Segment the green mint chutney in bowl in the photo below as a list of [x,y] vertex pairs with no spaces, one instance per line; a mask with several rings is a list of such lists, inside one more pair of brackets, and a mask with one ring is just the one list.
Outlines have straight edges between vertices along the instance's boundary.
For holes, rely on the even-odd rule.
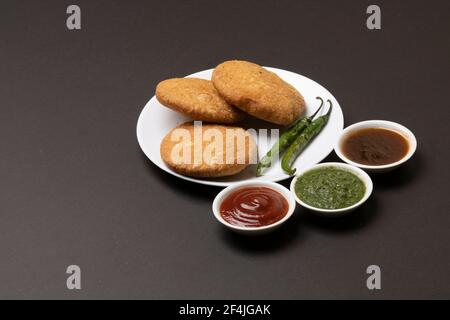
[[324,167],[309,171],[302,175],[297,181],[295,185],[295,192],[300,199],[311,206],[324,209],[339,209],[348,207],[353,205],[361,200],[365,193],[365,186],[361,179],[349,171],[332,167]]
[[352,211],[364,203],[369,197],[373,189],[373,185],[369,176],[362,170],[354,166],[342,163],[322,163],[302,171],[292,180],[291,187],[291,191],[300,205],[318,214],[330,216],[337,216]]

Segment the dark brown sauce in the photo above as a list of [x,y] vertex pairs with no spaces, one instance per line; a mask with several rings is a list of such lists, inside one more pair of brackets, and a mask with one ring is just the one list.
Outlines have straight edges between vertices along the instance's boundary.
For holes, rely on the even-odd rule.
[[366,165],[384,165],[393,163],[398,161],[405,157],[409,149],[409,144],[406,138],[401,134],[392,130],[380,128],[369,128],[365,129],[361,129],[349,135],[342,143],[342,149],[345,156],[354,162]]
[[270,188],[264,187],[244,187],[235,191],[226,197],[221,204],[220,213],[224,220],[233,225],[244,227],[258,227],[270,225],[282,219],[287,214],[289,205],[285,197],[278,192]]

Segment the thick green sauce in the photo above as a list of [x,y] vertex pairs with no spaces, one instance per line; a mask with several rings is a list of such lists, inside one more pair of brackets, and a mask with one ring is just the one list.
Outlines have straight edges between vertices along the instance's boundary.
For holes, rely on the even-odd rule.
[[365,186],[362,180],[354,174],[346,170],[333,167],[325,167],[312,170],[299,177],[295,185],[295,191],[297,195],[302,201],[311,206],[324,209],[337,209],[349,207],[361,200],[365,193]]

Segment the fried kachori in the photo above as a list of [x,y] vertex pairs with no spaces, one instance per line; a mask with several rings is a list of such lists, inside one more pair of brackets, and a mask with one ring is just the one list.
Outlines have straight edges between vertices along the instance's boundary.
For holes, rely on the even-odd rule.
[[305,101],[301,94],[292,86],[283,80],[277,75],[256,64],[251,62],[234,60],[235,61],[227,61],[218,65],[215,69],[212,76],[212,83],[219,93],[228,103],[257,118],[280,125],[289,125],[299,118],[303,113],[305,109]]

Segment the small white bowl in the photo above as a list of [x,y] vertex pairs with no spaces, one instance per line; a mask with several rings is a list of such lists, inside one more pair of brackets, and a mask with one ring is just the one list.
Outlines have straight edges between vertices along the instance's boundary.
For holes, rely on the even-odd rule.
[[[327,163],[321,163],[306,169],[304,169],[298,173],[291,182],[290,189],[292,194],[297,202],[298,203],[305,208],[318,215],[332,217],[344,215],[354,210],[363,204],[370,196],[373,190],[373,185],[372,181],[370,177],[367,173],[360,169],[354,166],[349,165],[344,163],[334,162],[329,162]],[[295,185],[299,177],[308,172],[317,169],[325,167],[333,167],[339,169],[346,170],[354,174],[361,179],[365,186],[365,193],[362,199],[353,205],[345,208],[335,209],[325,209],[314,207],[302,201],[297,195],[295,191]]]
[[[394,122],[382,120],[369,120],[365,121],[359,122],[349,126],[343,130],[335,146],[335,151],[339,158],[345,162],[363,169],[368,172],[379,173],[387,172],[396,168],[410,159],[417,149],[417,141],[415,136],[409,129],[402,125]],[[367,165],[358,163],[351,160],[346,157],[342,150],[342,142],[351,134],[361,129],[365,129],[368,128],[379,128],[388,129],[399,133],[407,139],[409,147],[407,154],[403,158],[396,162],[384,165]]]
[[[213,202],[212,208],[215,218],[227,228],[238,233],[248,235],[258,235],[267,233],[277,228],[289,219],[292,215],[296,206],[295,198],[288,189],[281,185],[273,182],[259,181],[247,181],[229,186],[221,191],[215,198]],[[231,224],[224,220],[220,213],[220,207],[222,202],[228,195],[236,190],[245,187],[265,187],[270,188],[278,192],[283,196],[284,196],[288,203],[288,211],[284,217],[272,224],[259,227],[244,227]]]

